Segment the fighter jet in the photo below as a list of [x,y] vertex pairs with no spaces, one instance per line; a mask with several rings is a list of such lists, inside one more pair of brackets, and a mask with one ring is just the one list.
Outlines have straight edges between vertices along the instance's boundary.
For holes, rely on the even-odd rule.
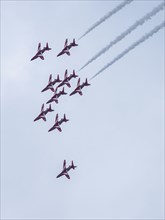
[[54,94],[51,98],[51,99],[47,101],[47,104],[52,102],[55,101],[58,105],[58,98],[62,95],[66,95],[67,94],[64,90],[64,86],[63,89],[57,93],[57,88],[55,89]]
[[48,50],[48,51],[52,49],[50,48],[49,47],[47,42],[46,45],[47,46],[42,49],[41,48],[41,43],[38,44],[38,49],[36,55],[33,57],[32,57],[31,61],[35,59],[40,58],[43,60],[44,60],[43,53]]
[[71,86],[69,82],[69,80],[67,74],[67,68],[65,71],[64,78],[60,84],[57,86],[60,87],[64,85],[67,85],[70,89]]
[[59,125],[60,125],[64,122],[70,121],[69,120],[68,118],[67,120],[65,113],[63,118],[61,118],[60,122],[59,120]]
[[48,112],[50,112],[54,111],[51,107],[51,103],[49,106],[45,111],[44,108],[44,104],[42,104],[41,111],[39,115],[33,120],[36,121],[40,119],[44,119],[42,120],[46,121],[46,117],[45,117]]
[[64,119],[63,117],[61,120],[58,120],[58,114],[56,114],[55,123],[48,131],[49,132],[55,129],[58,129],[61,133],[62,130],[60,126],[63,122],[66,122],[70,120],[66,119],[65,113],[64,115]]
[[57,57],[62,55],[66,53],[69,57],[70,55],[70,51],[69,50],[73,47],[77,46],[79,45],[75,43],[75,39],[73,39],[73,43],[72,41],[68,46],[68,39],[66,39],[63,50],[57,55]]
[[45,108],[47,109],[43,112],[45,112],[45,116],[48,112],[52,112],[55,111],[51,108],[51,104],[50,103],[48,108]]
[[71,49],[71,47],[74,47],[79,45],[75,43],[75,39],[72,40],[74,41],[70,43],[67,47],[69,49]]
[[55,129],[58,129],[61,133],[62,130],[60,126],[59,127],[58,114],[56,114],[55,120],[55,124],[47,131],[49,132]]
[[75,70],[72,71],[74,72],[67,77],[67,78],[69,81],[73,78],[75,78],[79,76],[75,74]]
[[43,92],[49,90],[49,89],[54,92],[55,91],[53,85],[54,85],[58,82],[59,82],[63,81],[59,79],[59,75],[57,75],[57,79],[54,79],[54,81],[52,81],[52,74],[50,74],[47,86],[40,92]]
[[68,39],[66,39],[64,46],[64,47],[61,52],[57,55],[57,57],[62,55],[66,53],[69,57],[70,55],[70,53],[68,47]]
[[75,89],[70,95],[71,97],[73,94],[80,93],[78,94],[83,95],[82,92],[82,88],[85,86],[89,86],[90,85],[87,80],[87,77],[85,81],[85,83],[84,81],[81,85],[80,82],[80,78],[79,78],[77,83],[77,87]]
[[72,164],[67,167],[66,166],[66,160],[64,160],[63,164],[63,168],[62,172],[55,178],[58,178],[64,175],[69,179],[70,179],[70,177],[68,173],[68,171],[72,170],[70,169],[75,169],[77,166],[74,165],[73,161],[70,163]]
[[75,74],[75,70],[73,70],[73,73],[68,76],[67,75],[67,71],[66,69],[64,76],[64,80],[57,86],[60,87],[64,85],[67,85],[70,89],[71,86],[69,81],[73,78],[75,78],[79,76]]

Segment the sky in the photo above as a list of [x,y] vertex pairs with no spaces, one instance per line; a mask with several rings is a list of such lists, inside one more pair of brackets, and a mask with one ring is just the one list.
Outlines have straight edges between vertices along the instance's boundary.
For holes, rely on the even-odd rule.
[[[124,1],[1,1],[1,219],[114,219],[137,220],[150,219],[155,220],[164,219],[164,93],[164,61],[165,35],[164,28],[125,55],[90,81],[91,86],[82,89],[83,96],[76,95],[72,96],[67,95],[60,98],[58,104],[52,103],[53,112],[47,114],[47,121],[32,121],[40,114],[41,105],[47,102],[52,95],[51,90],[41,94],[42,89],[46,86],[50,74],[55,78],[58,73],[63,80],[65,70],[68,69],[69,75],[75,69],[82,82],[87,78],[89,79],[121,53],[158,25],[164,21],[164,11],[162,10],[130,33],[101,56],[80,71],[77,71],[102,49],[137,21],[164,1],[134,0],[83,37],[77,41],[89,28]],[[71,56],[64,55],[59,57],[56,55],[62,50],[66,37],[70,43],[74,37],[79,45],[71,50]],[[71,179],[63,177],[57,179],[56,176],[61,172],[64,158],[69,166],[72,159],[77,168],[69,172]],[[47,132],[53,126],[56,113],[61,118],[65,112],[69,121],[61,126],[62,132],[55,131]],[[48,42],[52,50],[44,53],[45,60],[38,59],[29,61],[36,53],[39,41],[43,47]],[[77,83],[77,79],[72,79],[70,88],[64,87],[68,94],[73,91]]]

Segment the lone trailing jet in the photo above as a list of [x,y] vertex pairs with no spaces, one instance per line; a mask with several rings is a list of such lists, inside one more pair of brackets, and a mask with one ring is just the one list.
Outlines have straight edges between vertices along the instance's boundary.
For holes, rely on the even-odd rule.
[[67,75],[67,71],[66,69],[64,76],[64,80],[57,86],[60,87],[66,85],[70,88],[71,86],[69,81],[73,78],[75,78],[79,76],[75,74],[75,70],[73,70],[73,73],[68,76]]
[[64,117],[60,120],[58,120],[58,114],[56,114],[55,123],[48,131],[49,132],[55,129],[59,129],[57,130],[61,132],[62,130],[60,126],[63,122],[66,122],[70,120],[68,119],[66,119],[66,115],[64,113]]
[[40,92],[43,92],[49,90],[49,89],[54,92],[55,91],[53,85],[54,85],[58,82],[61,82],[63,80],[60,80],[59,75],[57,75],[57,79],[54,79],[54,81],[52,81],[52,74],[50,74],[48,83],[46,87]]
[[74,165],[73,161],[70,163],[72,164],[67,167],[66,166],[66,160],[64,160],[63,164],[63,168],[62,172],[55,178],[58,178],[64,175],[69,179],[70,179],[70,177],[68,173],[68,171],[72,170],[70,169],[75,169],[77,166]]
[[63,50],[57,55],[57,57],[62,55],[66,53],[69,57],[70,56],[70,52],[69,51],[71,48],[72,47],[78,46],[79,45],[75,43],[75,39],[73,39],[73,43],[72,41],[68,46],[68,39],[66,39]]
[[40,58],[43,60],[44,60],[43,54],[46,50],[47,51],[51,50],[51,47],[50,49],[47,42],[46,45],[47,46],[42,49],[41,48],[41,43],[38,44],[38,49],[36,55],[33,57],[32,57],[31,61],[35,59]]
[[71,97],[73,94],[80,93],[78,94],[83,95],[82,90],[83,87],[88,86],[90,85],[87,80],[87,77],[85,81],[85,83],[84,81],[81,85],[80,82],[80,78],[79,78],[77,83],[77,87],[75,89],[70,95]]
[[46,114],[49,112],[55,111],[51,108],[51,103],[49,106],[45,111],[44,108],[44,104],[42,104],[41,111],[39,115],[33,120],[36,121],[40,119],[44,119],[42,120],[46,121]]
[[51,98],[51,99],[47,101],[47,104],[53,102],[53,101],[57,103],[58,105],[58,98],[62,95],[66,95],[67,94],[64,90],[64,86],[62,90],[57,93],[57,88],[59,87],[57,87],[54,92],[54,94]]

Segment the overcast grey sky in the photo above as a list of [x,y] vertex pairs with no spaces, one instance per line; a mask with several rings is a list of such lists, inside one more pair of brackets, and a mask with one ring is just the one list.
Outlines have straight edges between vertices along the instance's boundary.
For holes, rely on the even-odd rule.
[[[78,95],[61,97],[58,105],[53,103],[52,107],[55,111],[47,115],[47,122],[41,121],[33,122],[34,118],[39,114],[42,103],[46,103],[52,95],[51,91],[41,93],[51,73],[54,79],[58,73],[62,79],[66,68],[71,73],[73,69],[78,70],[104,47],[134,23],[164,1],[140,1],[134,0],[78,41],[79,46],[71,49],[71,56],[56,57],[63,47],[66,37],[70,42],[73,38],[78,39],[96,22],[107,13],[124,1],[1,1],[1,8],[1,147],[1,219],[8,219],[147,219],[164,219],[164,124],[164,52],[165,42],[164,28],[98,75],[95,79],[90,81],[91,86],[84,88],[82,97]],[[164,20],[164,11],[160,11],[100,57],[78,73],[82,81],[90,78],[118,55]],[[65,112],[69,122],[63,125],[61,134],[56,130],[48,133],[49,128],[53,125],[56,112],[61,118]],[[69,166],[72,159],[78,168],[70,171],[70,180],[64,177],[56,179],[57,175],[61,172],[64,158]],[[45,60],[29,60],[35,55],[39,41],[44,46],[47,41],[52,49],[44,54]],[[69,93],[76,87],[77,79],[72,79],[70,89],[65,86],[65,90]]]

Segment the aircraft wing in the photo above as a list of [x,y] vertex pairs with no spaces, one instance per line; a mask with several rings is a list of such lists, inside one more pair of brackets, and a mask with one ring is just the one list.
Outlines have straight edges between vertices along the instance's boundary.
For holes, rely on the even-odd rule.
[[44,110],[44,104],[42,104],[41,111],[42,113]]
[[55,123],[59,122],[58,121],[58,114],[57,112],[55,119]]
[[61,133],[62,130],[60,126],[59,125],[55,127],[59,130],[57,131],[60,131]]
[[69,180],[70,178],[70,177],[68,173],[67,172],[63,174],[68,178]]
[[66,82],[66,84],[70,89],[71,86],[69,82]]
[[70,55],[70,53],[68,49],[66,52],[66,53],[69,57]]
[[83,95],[81,90],[78,90],[78,93],[82,96]]
[[66,39],[64,46],[64,48],[67,47],[68,41],[68,39]]
[[43,61],[44,59],[44,58],[42,54],[41,53],[37,56],[40,57]]
[[40,117],[45,121],[46,121],[46,117],[44,116]]
[[50,83],[52,80],[52,74],[50,74],[48,83]]
[[63,169],[66,169],[66,160],[64,160],[63,165]]
[[41,43],[39,43],[38,46],[38,51],[42,50],[41,49]]

